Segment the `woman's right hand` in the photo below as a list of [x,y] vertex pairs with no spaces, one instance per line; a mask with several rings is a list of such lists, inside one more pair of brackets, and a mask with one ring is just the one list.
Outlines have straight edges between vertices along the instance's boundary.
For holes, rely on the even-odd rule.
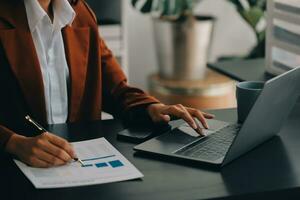
[[16,134],[12,135],[8,142],[6,146],[6,151],[12,154],[17,156],[20,160],[33,167],[37,167],[44,168],[63,165],[69,162],[74,158],[75,158],[75,154],[73,149],[71,145],[64,139],[47,132],[35,137],[26,137]]

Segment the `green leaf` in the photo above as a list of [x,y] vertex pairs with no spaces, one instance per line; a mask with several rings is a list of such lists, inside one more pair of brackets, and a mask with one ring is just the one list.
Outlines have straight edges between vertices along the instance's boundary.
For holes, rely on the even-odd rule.
[[243,10],[244,9],[242,4],[241,4],[240,0],[229,0],[232,4],[236,6],[238,10]]
[[145,4],[144,4],[140,10],[142,13],[147,13],[151,12],[152,4],[152,0],[147,0]]
[[131,3],[133,7],[136,7],[136,5],[139,0],[132,0]]
[[138,9],[143,13],[148,13],[152,11],[152,0],[147,0],[140,6],[139,2],[141,2],[141,0],[132,0],[131,2],[132,6]]
[[258,34],[257,36],[258,42],[264,41],[262,40],[265,40],[266,36],[266,32],[264,31],[263,31],[259,33]]
[[131,0],[131,4],[137,9],[138,9],[143,13],[152,13],[153,16],[162,17],[175,20],[186,14],[190,13],[191,14],[193,10],[194,2],[196,1],[198,2],[202,0],[145,0]]
[[241,12],[241,13],[243,17],[250,25],[252,27],[255,29],[257,25],[260,20],[264,15],[264,11],[261,9],[257,7],[253,7],[251,8],[249,9],[251,10]]

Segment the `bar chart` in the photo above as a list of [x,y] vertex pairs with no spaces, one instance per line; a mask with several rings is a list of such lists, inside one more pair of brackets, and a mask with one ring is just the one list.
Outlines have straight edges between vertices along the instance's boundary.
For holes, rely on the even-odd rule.
[[21,170],[30,180],[36,188],[54,188],[71,187],[107,183],[139,178],[143,177],[143,174],[136,169],[131,163],[104,138],[100,138],[98,139],[72,143],[77,156],[81,159],[84,164],[84,166],[77,162],[72,162],[64,166],[50,168],[46,169],[34,168],[30,167],[19,161],[15,160],[16,164]]

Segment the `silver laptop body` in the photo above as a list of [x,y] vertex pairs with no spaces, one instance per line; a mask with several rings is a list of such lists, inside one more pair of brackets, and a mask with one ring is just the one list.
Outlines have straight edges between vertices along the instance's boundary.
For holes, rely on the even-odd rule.
[[[135,151],[158,155],[207,163],[215,165],[224,166],[279,133],[283,124],[287,118],[296,103],[300,93],[300,68],[296,68],[270,80],[266,83],[262,92],[255,103],[246,120],[241,126],[217,120],[209,120],[210,130],[207,131],[207,137],[195,137],[190,135],[195,132],[185,124],[184,124],[173,130],[134,147]],[[208,141],[212,141],[216,150],[222,151],[222,156],[217,157],[215,152],[202,148]],[[225,145],[226,148],[219,149],[227,140],[231,143]],[[238,126],[238,131],[229,134],[229,133]],[[223,137],[228,134],[229,139]],[[213,134],[218,134],[217,139],[213,139],[217,136]],[[235,128],[227,129],[232,126]]]

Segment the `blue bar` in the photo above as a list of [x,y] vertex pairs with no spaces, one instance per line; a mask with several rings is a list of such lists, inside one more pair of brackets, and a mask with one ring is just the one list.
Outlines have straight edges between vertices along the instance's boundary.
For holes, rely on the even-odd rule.
[[114,168],[121,167],[125,165],[119,160],[113,160],[115,161],[110,161],[109,164]]
[[92,167],[94,165],[92,164],[86,164],[81,167]]
[[108,164],[106,163],[96,163],[95,165],[97,168],[108,167]]
[[115,155],[111,155],[107,156],[99,157],[87,159],[82,159],[83,162],[88,161],[98,160],[112,157],[115,157]]

